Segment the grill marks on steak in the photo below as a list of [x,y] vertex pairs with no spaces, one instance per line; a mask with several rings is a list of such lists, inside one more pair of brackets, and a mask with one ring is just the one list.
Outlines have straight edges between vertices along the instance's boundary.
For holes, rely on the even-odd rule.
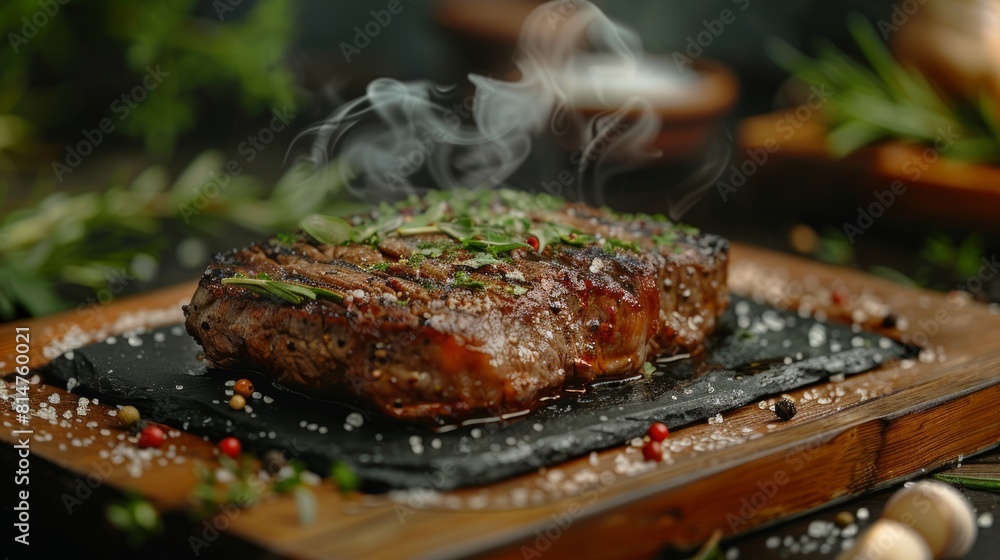
[[[558,221],[588,233],[638,243],[641,252],[590,246],[549,245],[543,253],[515,249],[509,262],[473,269],[455,263],[476,256],[443,234],[384,237],[377,248],[367,244],[319,245],[303,237],[291,245],[268,241],[215,256],[186,310],[186,329],[203,346],[207,359],[218,367],[251,369],[270,374],[288,387],[368,405],[400,419],[440,422],[478,415],[500,416],[530,409],[570,381],[580,382],[637,371],[652,354],[696,351],[727,304],[726,277],[727,243],[718,237],[681,235],[674,247],[657,247],[649,237],[662,229],[662,223],[618,221],[609,212],[569,203],[560,211],[531,212],[532,219]],[[321,287],[346,295],[344,304],[318,300],[294,306],[220,281],[238,273]],[[405,261],[429,244],[450,247],[444,256],[426,259],[415,268]],[[483,289],[453,285],[457,270],[487,284]],[[515,287],[528,290],[516,296]]]

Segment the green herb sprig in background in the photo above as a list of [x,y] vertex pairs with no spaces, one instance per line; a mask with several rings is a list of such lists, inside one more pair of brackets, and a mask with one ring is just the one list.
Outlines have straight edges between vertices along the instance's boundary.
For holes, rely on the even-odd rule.
[[827,147],[834,156],[841,157],[867,145],[886,139],[897,139],[934,145],[935,141],[948,142],[947,157],[983,163],[1000,163],[1000,121],[984,97],[977,105],[943,98],[925,76],[915,69],[903,66],[894,58],[869,22],[860,14],[852,14],[848,19],[849,30],[866,61],[858,62],[827,41],[817,42],[815,58],[810,58],[780,39],[771,40],[766,47],[773,60],[803,82],[832,91],[820,109],[830,128],[827,137]]

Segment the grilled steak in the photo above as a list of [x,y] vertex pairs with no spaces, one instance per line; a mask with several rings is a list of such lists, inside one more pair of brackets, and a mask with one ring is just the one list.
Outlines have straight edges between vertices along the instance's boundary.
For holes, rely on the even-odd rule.
[[507,416],[529,410],[571,381],[577,383],[640,371],[647,360],[659,353],[696,352],[729,301],[726,286],[727,241],[653,216],[620,214],[550,197],[506,191],[434,193],[346,221],[320,218],[303,223],[306,230],[214,256],[185,312],[187,330],[203,347],[206,358],[217,367],[258,370],[297,390],[367,405],[399,419],[443,423],[473,416]]

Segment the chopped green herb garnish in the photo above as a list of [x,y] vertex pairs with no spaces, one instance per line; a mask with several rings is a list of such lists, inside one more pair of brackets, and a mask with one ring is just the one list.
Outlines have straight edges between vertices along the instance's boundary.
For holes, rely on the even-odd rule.
[[645,361],[642,366],[642,371],[644,375],[648,377],[652,375],[652,374],[656,369],[654,365],[651,362]]
[[618,249],[623,249],[638,253],[642,252],[638,244],[634,242],[625,241],[618,238],[608,238],[605,244],[605,248],[612,251]]
[[524,287],[516,285],[509,285],[505,287],[505,291],[514,295],[520,296],[528,292],[528,289]]
[[289,245],[293,244],[298,241],[299,237],[297,234],[284,232],[278,233],[275,237],[278,242],[284,244]]
[[[326,216],[314,216],[302,221],[302,228],[320,243],[339,244],[349,242],[379,245],[385,237],[441,233],[451,239],[419,243],[417,253],[430,258],[446,257],[450,251],[461,248],[498,258],[519,249],[543,251],[550,245],[568,245],[581,247],[598,243],[598,238],[565,224],[547,221],[544,213],[558,211],[568,203],[559,197],[503,189],[495,191],[485,190],[431,191],[422,198],[414,196],[395,204],[383,203],[367,219],[355,218],[353,222]],[[696,234],[698,229],[670,223],[663,215],[627,214],[605,209],[611,218],[652,225],[658,233],[651,236],[658,245],[668,247],[675,245],[683,234]],[[641,246],[637,243],[609,237],[600,245],[609,251],[626,250],[641,253]],[[484,257],[464,260],[476,268],[497,262]]]
[[421,264],[426,260],[427,256],[422,253],[413,253],[407,260],[408,264],[415,269],[420,267]]
[[438,285],[433,282],[429,280],[425,280],[421,282],[421,286],[426,290],[430,292],[431,291],[435,291],[439,289]]
[[463,287],[472,289],[483,288],[487,285],[484,282],[472,279],[468,272],[462,271],[456,271],[453,281],[453,285],[457,287]]

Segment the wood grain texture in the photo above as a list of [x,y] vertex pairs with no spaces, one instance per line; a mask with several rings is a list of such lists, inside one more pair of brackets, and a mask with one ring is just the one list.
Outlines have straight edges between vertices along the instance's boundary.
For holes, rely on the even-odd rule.
[[[964,296],[907,289],[850,269],[834,268],[735,243],[732,253],[731,289],[785,307],[805,306],[832,315],[848,313],[870,328],[880,323],[887,308],[899,316],[896,336],[919,339],[926,348],[919,359],[890,364],[878,370],[792,392],[800,411],[790,422],[779,422],[771,411],[754,404],[726,413],[721,424],[700,423],[673,431],[667,461],[654,467],[642,462],[640,450],[627,444],[487,487],[438,493],[431,479],[422,491],[397,495],[341,497],[330,485],[317,486],[319,520],[310,527],[299,527],[293,502],[283,497],[243,511],[231,520],[230,533],[280,554],[298,558],[454,558],[476,555],[498,558],[553,557],[604,558],[612,548],[617,558],[649,558],[666,545],[692,546],[706,539],[714,529],[744,531],[914,476],[1000,442],[1000,345],[1000,318]],[[193,291],[193,284],[108,305],[97,319],[72,313],[0,328],[0,361],[11,362],[14,326],[31,326],[33,365],[44,363],[40,347],[68,332],[108,332],[109,326],[127,324],[139,309],[173,307]],[[81,476],[94,472],[100,449],[123,432],[100,404],[83,419],[63,429],[34,418],[54,439],[33,444],[33,452]],[[160,466],[155,460],[144,476],[135,479],[119,464],[104,479],[106,484],[146,494],[165,512],[185,509],[191,486],[190,462]],[[212,444],[190,435],[177,434],[177,454],[211,462]],[[52,386],[34,386],[34,406],[54,393],[62,395],[59,412],[75,407],[75,398]],[[61,451],[57,443],[93,437],[89,446]],[[13,422],[9,408],[3,407],[4,421]],[[169,321],[170,314],[151,314],[154,319]],[[7,427],[0,439],[12,443]]]

